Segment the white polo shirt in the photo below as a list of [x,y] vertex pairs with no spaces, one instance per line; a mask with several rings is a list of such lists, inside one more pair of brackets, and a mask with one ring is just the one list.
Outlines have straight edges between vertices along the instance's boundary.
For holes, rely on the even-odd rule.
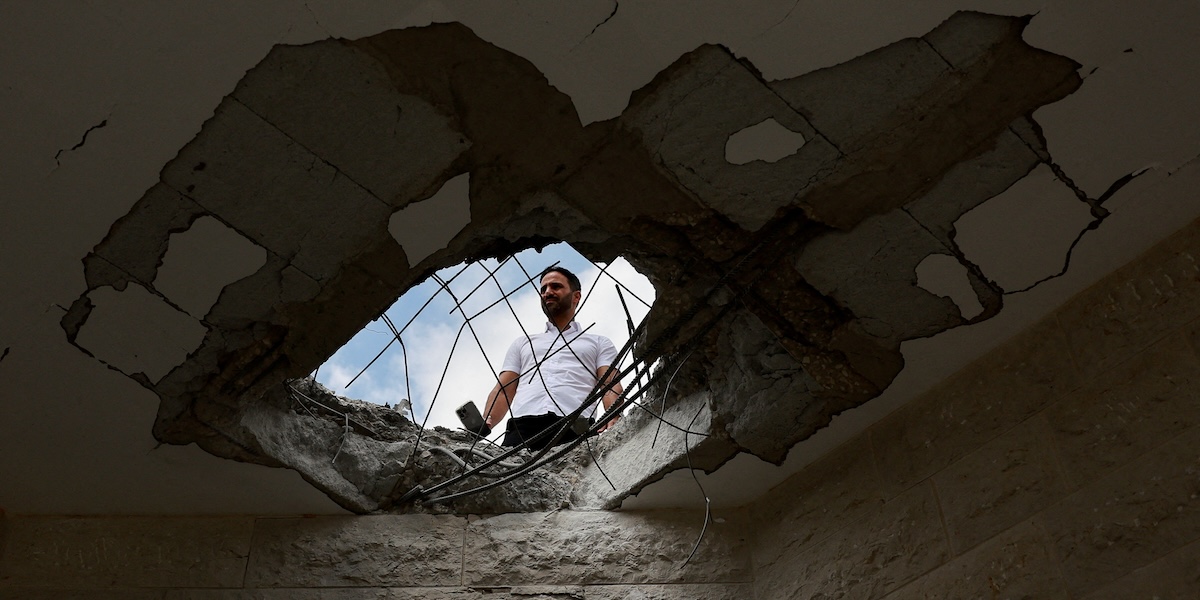
[[[512,417],[540,415],[550,413],[565,415],[579,407],[597,383],[596,370],[602,366],[612,366],[617,352],[611,340],[604,336],[583,332],[577,322],[572,321],[566,330],[560,333],[552,322],[548,322],[544,332],[516,339],[507,351],[501,370],[519,374],[519,384],[510,408]],[[594,407],[584,412],[583,416],[592,417],[595,411]]]

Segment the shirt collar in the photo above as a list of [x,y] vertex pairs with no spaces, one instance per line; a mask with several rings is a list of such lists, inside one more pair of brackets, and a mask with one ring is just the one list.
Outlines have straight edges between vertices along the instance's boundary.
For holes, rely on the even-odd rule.
[[[564,336],[573,333],[577,332],[581,329],[576,320],[572,320],[566,329],[562,332]],[[548,320],[546,323],[544,333],[557,333],[557,327],[553,322]]]

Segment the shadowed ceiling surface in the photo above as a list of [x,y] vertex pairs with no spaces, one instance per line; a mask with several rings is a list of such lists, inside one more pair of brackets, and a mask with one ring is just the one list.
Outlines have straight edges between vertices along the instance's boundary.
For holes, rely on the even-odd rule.
[[[6,71],[17,75],[6,89],[5,281],[0,382],[4,387],[6,482],[0,505],[14,513],[323,512],[372,509],[370,495],[267,445],[245,408],[280,379],[307,373],[404,290],[438,267],[563,238],[594,259],[626,255],[655,281],[660,297],[649,323],[651,359],[700,340],[705,349],[679,394],[708,394],[710,438],[701,450],[719,501],[742,502],[1009,335],[1200,213],[1188,193],[1200,136],[1183,100],[1197,84],[1179,25],[1196,28],[1198,16],[1173,5],[1156,14],[1088,11],[1080,2],[1000,9],[983,3],[945,3],[902,15],[864,14],[854,6],[711,5],[708,10],[606,3],[500,14],[495,4],[415,3],[345,13],[313,3],[254,8],[212,5],[196,13],[154,6],[48,14],[32,6],[7,7]],[[730,157],[731,137],[766,122],[799,136],[794,152],[765,159]],[[677,452],[627,484],[627,505],[693,502],[672,491]],[[436,207],[433,223],[405,224],[448,180],[466,174],[470,182],[465,206]],[[579,500],[612,507],[624,497]],[[253,464],[221,461],[197,448]]]

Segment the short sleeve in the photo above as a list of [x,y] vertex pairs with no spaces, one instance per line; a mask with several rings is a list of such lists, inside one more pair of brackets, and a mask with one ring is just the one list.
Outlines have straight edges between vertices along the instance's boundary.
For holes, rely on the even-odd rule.
[[528,342],[522,338],[517,338],[510,344],[501,367],[501,372],[506,371],[510,371],[520,375],[522,371],[522,362],[521,353],[522,345]]
[[607,336],[597,336],[596,344],[597,346],[597,368],[604,366],[613,366],[617,356],[617,351],[612,341]]

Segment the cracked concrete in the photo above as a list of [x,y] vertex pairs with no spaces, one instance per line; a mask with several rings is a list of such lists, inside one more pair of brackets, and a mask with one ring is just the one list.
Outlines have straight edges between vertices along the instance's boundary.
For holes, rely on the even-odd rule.
[[[681,373],[666,410],[693,407],[707,435],[674,440],[622,479],[621,489],[600,493],[587,467],[548,497],[582,506],[615,506],[622,497],[688,462],[710,470],[744,451],[775,463],[840,412],[877,396],[904,366],[898,344],[968,322],[953,302],[918,287],[916,268],[931,253],[960,260],[983,311],[969,322],[990,318],[1002,308],[1002,293],[955,245],[953,223],[1024,176],[1049,154],[1029,129],[1033,112],[1072,93],[1080,84],[1074,61],[1030,47],[1020,37],[1027,20],[961,12],[921,38],[903,40],[838,66],[774,82],[723,47],[706,45],[687,53],[634,94],[621,117],[582,126],[571,101],[528,61],[483,41],[459,23],[393,31],[357,40],[329,40],[304,46],[277,46],[245,77],[127,215],[118,220],[83,263],[87,286],[62,322],[69,339],[82,346],[108,290],[137,289],[166,302],[167,292],[156,288],[172,236],[202,219],[214,219],[267,252],[262,267],[226,286],[198,323],[205,332],[183,361],[158,377],[137,379],[162,399],[153,434],[168,444],[197,444],[215,455],[295,470],[350,511],[384,510],[387,478],[417,476],[397,471],[395,441],[341,438],[337,425],[310,421],[278,401],[280,382],[306,374],[405,291],[441,267],[563,240],[596,261],[623,255],[654,282],[658,294],[638,356],[650,361],[700,348]],[[803,146],[774,162],[729,163],[725,146],[731,135],[769,119],[804,137]],[[410,212],[468,173],[467,211],[430,217]],[[527,505],[500,494],[458,511],[525,510]],[[635,449],[646,436],[632,418],[619,437]],[[632,469],[627,447],[597,451]],[[315,460],[342,445],[338,460]]]
[[[1043,164],[1007,190],[964,214],[955,222],[956,242],[966,257],[981,268],[982,272],[1002,289],[1009,293],[1028,288],[1064,270],[1064,262],[1080,233],[1088,230],[1095,218],[1087,205],[1080,202],[1048,166]],[[996,223],[1012,223],[1007,227],[998,227]]]
[[596,33],[596,31],[613,19],[619,10],[620,6],[619,1],[614,0],[612,11],[588,33],[580,43],[584,41],[592,35]]
[[86,143],[90,134],[94,131],[106,127],[108,124],[108,119],[106,118],[99,123],[87,129],[82,135],[80,141],[70,148],[63,148],[58,150],[55,155],[54,158],[56,165],[61,165],[60,158],[62,154],[72,152],[84,146]]

